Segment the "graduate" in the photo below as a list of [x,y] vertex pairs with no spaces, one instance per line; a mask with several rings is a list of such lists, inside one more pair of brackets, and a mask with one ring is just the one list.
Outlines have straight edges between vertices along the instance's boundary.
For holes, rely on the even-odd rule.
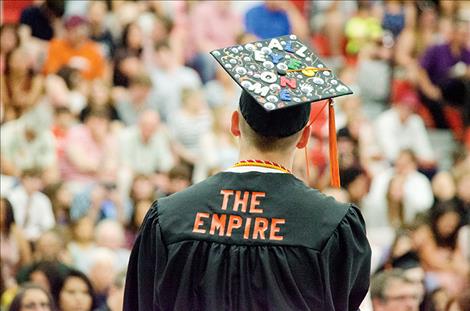
[[[243,89],[239,102],[239,109],[232,114],[231,132],[239,139],[240,152],[239,161],[229,168],[185,190],[154,202],[145,219],[132,251],[126,281],[124,309],[133,311],[158,310],[357,310],[368,290],[370,269],[370,247],[366,237],[364,221],[358,208],[351,204],[340,203],[307,186],[291,172],[296,149],[305,147],[310,136],[311,104],[327,105],[330,112],[330,135],[335,136],[333,108],[331,98],[353,93],[294,35],[290,35],[216,50],[210,53]],[[333,184],[339,186],[336,154],[333,155],[331,168]],[[336,146],[332,138],[332,155]]]

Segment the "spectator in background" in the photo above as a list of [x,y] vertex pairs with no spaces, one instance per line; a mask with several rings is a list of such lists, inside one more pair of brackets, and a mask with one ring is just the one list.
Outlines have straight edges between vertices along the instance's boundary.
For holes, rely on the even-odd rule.
[[50,293],[56,303],[63,279],[68,269],[66,266],[58,262],[40,261],[32,264],[33,265],[26,266],[18,273],[17,278],[19,283],[22,284],[28,282],[30,282],[40,286]]
[[8,197],[8,198],[12,205],[17,225],[24,230],[27,239],[31,241],[36,241],[42,233],[52,228],[55,224],[54,214],[53,214],[51,202],[47,196],[40,191],[43,189],[43,183],[41,179],[41,171],[37,169],[28,169],[23,172],[21,176],[21,184],[12,190]]
[[103,80],[95,80],[91,82],[89,96],[87,105],[80,111],[79,118],[82,123],[92,111],[101,110],[105,112],[113,123],[114,126],[117,122],[116,121],[121,121],[118,111],[114,105],[111,97],[110,86]]
[[105,305],[113,282],[117,274],[116,265],[116,255],[110,250],[103,248],[97,248],[90,258],[90,265],[87,274],[95,291],[95,294],[97,307],[101,307]]
[[400,269],[395,269],[388,271],[382,272],[374,276],[371,281],[370,293],[372,301],[373,311],[418,311],[422,297],[419,288],[407,278],[404,271]]
[[119,151],[122,164],[126,169],[130,170],[131,175],[140,174],[149,175],[155,172],[168,172],[173,165],[174,161],[171,149],[170,139],[168,131],[164,124],[161,123],[160,118],[157,112],[153,110],[146,110],[141,113],[137,124],[124,129],[120,134]]
[[44,81],[42,76],[34,73],[32,67],[30,55],[26,49],[19,47],[6,54],[5,61],[5,69],[1,77],[1,99],[4,106],[5,120],[11,120],[16,119],[23,115],[37,105],[43,93],[44,87]]
[[35,261],[41,261],[64,262],[68,261],[68,255],[66,251],[64,237],[61,232],[55,229],[51,229],[42,233],[36,242],[34,251],[33,256]]
[[431,185],[428,179],[422,174],[417,171],[417,162],[413,152],[410,150],[402,150],[399,154],[395,163],[395,167],[387,170],[372,179],[370,191],[363,204],[363,214],[369,227],[379,227],[383,229],[397,227],[401,224],[411,223],[417,214],[430,208],[433,202],[433,197]]
[[264,1],[263,3],[253,7],[246,12],[244,18],[245,28],[247,32],[255,35],[260,39],[266,39],[294,33],[303,39],[307,39],[308,33],[308,27],[305,19],[294,5],[288,1]]
[[12,302],[8,310],[11,311],[24,311],[33,310],[52,311],[56,311],[55,303],[49,292],[42,287],[38,285],[31,283],[27,283],[22,286],[19,290]]
[[50,41],[48,53],[44,66],[44,73],[49,74],[58,72],[63,66],[67,65],[74,68],[77,68],[85,79],[90,80],[96,79],[104,76],[106,67],[105,61],[97,43],[88,39],[89,31],[89,27],[87,21],[82,16],[69,16],[65,22],[66,34],[63,38],[57,38]]
[[348,20],[345,26],[345,34],[347,39],[346,52],[351,55],[357,55],[361,49],[367,44],[374,41],[381,40],[383,32],[379,19],[372,14],[372,3],[368,1],[359,1],[356,15]]
[[355,204],[360,207],[362,206],[362,201],[367,194],[369,189],[369,179],[365,171],[360,167],[356,167],[352,167],[343,169],[340,170],[340,179],[343,187],[348,193],[349,201]]
[[144,69],[141,63],[141,59],[143,52],[143,36],[142,31],[137,22],[133,22],[126,25],[125,26],[122,32],[120,43],[114,56],[114,61],[113,84],[115,86],[129,87],[130,80],[134,77],[139,74],[140,70]]
[[417,20],[415,23],[414,27],[407,27],[401,32],[396,41],[394,58],[397,65],[403,68],[407,71],[407,76],[413,81],[417,81],[417,77],[419,66],[418,59],[420,59],[424,51],[430,46],[438,41],[438,13],[435,5],[431,2],[422,2],[417,7]]
[[29,26],[32,36],[42,40],[50,41],[56,34],[57,28],[60,23],[60,18],[64,15],[65,9],[65,0],[45,0],[41,5],[32,5],[26,8],[21,12],[20,23]]
[[115,47],[114,40],[110,31],[105,22],[105,19],[108,11],[106,2],[102,1],[91,1],[88,5],[88,15],[90,30],[90,38],[94,41],[100,44],[102,53],[106,58],[112,58],[114,54]]
[[172,114],[180,108],[182,100],[181,97],[182,90],[187,88],[198,89],[201,87],[201,81],[196,71],[183,65],[173,58],[173,51],[167,40],[155,43],[155,66],[150,73],[153,84],[153,95],[158,101],[158,109],[161,117],[164,122],[168,122]]
[[168,173],[169,177],[169,181],[168,186],[164,195],[168,196],[172,194],[183,190],[187,188],[191,185],[192,176],[190,167],[185,164],[178,164],[172,168]]
[[63,163],[61,163],[62,171],[62,176],[66,182],[72,182],[71,186],[72,192],[76,192],[77,186],[83,185],[94,182],[98,176],[99,169],[114,164],[116,159],[116,143],[114,136],[110,135],[109,126],[109,116],[106,111],[100,110],[94,110],[89,113],[83,124],[79,124],[70,129],[65,140],[65,156]]
[[121,311],[123,308],[124,289],[126,274],[124,270],[116,275],[113,282],[110,287],[108,296],[105,304],[100,308],[96,311]]
[[411,2],[403,2],[395,0],[389,0],[384,3],[384,10],[382,18],[382,27],[384,31],[388,31],[392,34],[394,38],[398,37],[402,32],[405,28],[411,28],[414,24],[414,19],[416,12],[414,4]]
[[41,177],[45,182],[50,182],[56,179],[57,172],[56,159],[56,143],[53,135],[48,126],[47,121],[38,114],[34,113],[28,113],[21,118],[7,123],[1,128],[1,138],[0,142],[1,146],[2,166],[3,173],[7,175],[19,177],[24,170],[34,168],[41,169],[42,173]]
[[449,128],[448,123],[443,112],[443,105],[450,103],[461,106],[465,105],[465,90],[455,91],[461,88],[456,85],[470,79],[470,51],[468,46],[469,30],[469,22],[455,19],[452,24],[451,32],[449,40],[443,44],[434,45],[427,49],[420,61],[421,68],[418,74],[418,83],[421,94],[422,101],[432,115],[434,122],[436,128]]
[[455,203],[451,202],[440,203],[431,210],[429,222],[426,229],[423,242],[418,249],[422,263],[428,275],[434,279],[438,285],[444,287],[451,295],[455,295],[468,286],[470,266],[468,261],[463,256],[461,247],[458,240],[458,234],[461,227],[461,216]]
[[125,234],[123,226],[118,222],[111,220],[103,220],[97,224],[95,231],[95,241],[97,246],[105,248],[109,250],[114,254],[115,258],[115,264],[114,268],[118,271],[126,269],[128,262],[130,254],[130,250],[125,248]]
[[6,66],[6,56],[16,49],[20,44],[20,38],[18,32],[18,26],[15,24],[11,24],[8,23],[0,25],[0,73],[2,76],[5,72]]
[[144,74],[138,74],[130,80],[128,91],[124,93],[121,97],[116,99],[116,107],[119,117],[127,127],[137,124],[140,116],[145,110],[150,110],[157,111],[161,99],[152,94],[152,81],[148,75]]
[[435,197],[435,203],[440,202],[444,202],[454,200],[456,199],[456,185],[454,180],[452,176],[448,171],[442,171],[433,176],[432,181],[432,185],[433,193]]
[[10,202],[6,198],[0,197],[0,258],[2,263],[2,267],[0,277],[0,281],[1,291],[7,288],[15,287],[16,283],[15,277],[19,268],[24,265],[29,264],[32,259],[30,245],[27,240],[22,229],[16,225],[13,212],[13,208]]
[[130,198],[133,204],[133,213],[129,222],[126,229],[126,241],[129,246],[133,244],[139,229],[143,221],[145,216],[151,205],[157,198],[157,193],[154,185],[150,177],[142,175],[135,176],[130,189]]
[[71,259],[71,265],[77,269],[83,272],[88,272],[91,265],[91,256],[93,255],[97,248],[94,242],[94,221],[88,217],[82,217],[74,222],[72,225],[72,239],[67,245],[67,250],[70,255]]
[[169,121],[169,127],[174,136],[176,142],[175,146],[176,152],[180,159],[192,165],[196,164],[202,151],[200,143],[203,135],[209,131],[213,120],[202,93],[199,89],[184,89],[181,96],[182,102],[182,107],[173,113],[173,117]]
[[230,77],[221,66],[217,66],[215,73],[215,79],[210,81],[205,84],[204,89],[205,96],[210,108],[215,108],[220,106],[224,106],[236,109],[241,91],[239,87]]
[[82,217],[89,217],[95,223],[105,219],[112,219],[120,222],[126,225],[132,212],[132,208],[131,203],[118,186],[116,180],[117,171],[112,167],[101,167],[96,182],[90,184],[76,194],[72,201],[70,212],[70,216],[74,221]]
[[470,193],[469,188],[470,190],[470,172],[465,172],[457,181],[457,198],[459,207],[463,220],[464,224],[470,224]]
[[55,139],[56,154],[58,161],[59,169],[61,172],[64,168],[59,165],[63,164],[66,156],[66,139],[68,134],[70,130],[75,124],[77,120],[68,107],[57,107],[54,112],[54,121],[51,130],[53,134]]
[[209,52],[221,46],[226,46],[235,45],[237,35],[242,32],[242,25],[240,21],[240,17],[235,10],[231,9],[232,3],[228,1],[218,1],[214,2],[208,1],[203,1],[197,3],[192,7],[189,18],[190,25],[189,34],[194,52],[190,63],[200,75],[202,82],[205,83],[215,78],[216,62],[208,52]]
[[97,307],[95,295],[93,287],[87,276],[78,270],[70,269],[64,278],[62,285],[59,292],[58,302],[57,303],[61,311],[72,311],[76,310],[85,311],[92,311]]
[[434,155],[423,121],[415,112],[419,104],[417,95],[413,91],[408,91],[396,96],[394,100],[394,106],[380,115],[375,122],[375,131],[377,134],[377,140],[386,159],[392,163],[395,162],[401,150],[406,149],[411,149],[418,159],[418,165],[428,166],[434,164]]
[[237,142],[234,137],[230,133],[230,125],[232,109],[227,106],[219,106],[213,110],[213,124],[212,129],[203,134],[200,140],[200,147],[201,153],[197,162],[196,162],[193,179],[195,183],[204,179],[220,171],[228,168],[234,164],[237,160],[239,151],[238,150]]

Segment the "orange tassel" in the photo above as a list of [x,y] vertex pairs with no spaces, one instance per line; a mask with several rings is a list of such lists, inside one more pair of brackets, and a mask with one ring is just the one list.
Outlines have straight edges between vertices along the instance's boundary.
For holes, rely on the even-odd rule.
[[335,188],[340,188],[340,182],[339,167],[337,151],[337,141],[335,121],[335,114],[334,110],[333,101],[330,99],[328,103],[329,105],[329,146],[330,168],[331,182],[331,186]]

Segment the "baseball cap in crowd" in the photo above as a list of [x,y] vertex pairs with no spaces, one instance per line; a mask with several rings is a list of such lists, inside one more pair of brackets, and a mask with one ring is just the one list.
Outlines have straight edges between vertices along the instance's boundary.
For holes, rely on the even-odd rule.
[[324,63],[303,43],[294,35],[289,35],[245,44],[226,47],[212,51],[211,54],[243,90],[239,100],[240,112],[246,121],[254,131],[263,136],[280,138],[289,136],[310,125],[316,117],[311,115],[311,104],[317,102],[323,102],[324,107],[329,106],[330,116],[330,154],[333,185],[339,187],[339,177],[336,150],[336,130],[334,124],[334,111],[331,99],[335,97],[352,94],[351,90],[335,76],[332,70],[326,67]]
[[83,17],[78,15],[72,15],[67,17],[64,23],[65,28],[68,29],[74,28],[82,25],[87,24],[87,20]]
[[395,93],[392,99],[393,104],[399,106],[404,106],[409,108],[414,111],[415,111],[419,108],[420,102],[418,96],[415,91],[411,90],[403,90],[403,91]]

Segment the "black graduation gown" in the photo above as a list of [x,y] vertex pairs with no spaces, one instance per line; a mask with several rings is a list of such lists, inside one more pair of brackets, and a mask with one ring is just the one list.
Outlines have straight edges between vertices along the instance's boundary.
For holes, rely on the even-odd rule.
[[370,248],[366,237],[364,222],[359,210],[352,205],[339,203],[316,190],[306,187],[303,182],[290,174],[251,172],[242,173],[222,172],[186,190],[155,202],[147,214],[131,254],[126,281],[124,310],[332,310],[357,310],[366,294],[369,285],[370,263]]

